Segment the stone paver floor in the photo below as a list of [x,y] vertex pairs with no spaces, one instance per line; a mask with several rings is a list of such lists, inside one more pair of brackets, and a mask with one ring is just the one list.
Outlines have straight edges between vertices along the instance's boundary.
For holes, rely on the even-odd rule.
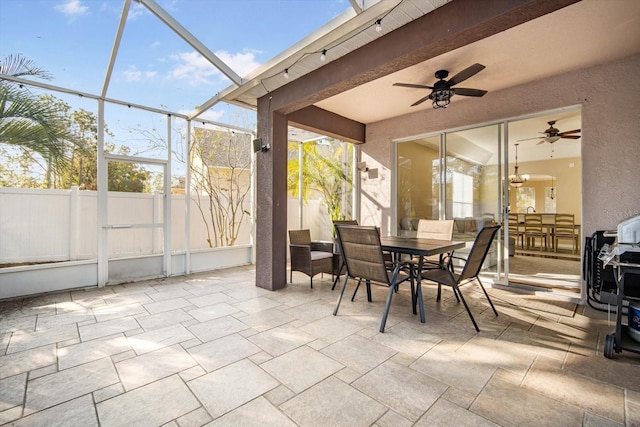
[[482,294],[471,285],[463,289],[482,331],[476,334],[462,306],[446,288],[442,302],[435,303],[435,286],[424,285],[426,324],[413,315],[407,286],[395,294],[384,335],[378,329],[387,290],[373,286],[373,303],[368,303],[363,289],[351,303],[353,284],[349,284],[337,316],[332,315],[339,291],[332,291],[330,277],[316,276],[312,290],[307,277],[294,272],[294,282],[276,293],[255,287],[253,266],[193,275],[45,295],[17,300],[0,301],[0,424],[23,426],[320,426],[459,426],[463,425],[640,426],[640,355],[623,351],[610,361],[602,355],[603,338],[613,329],[605,314],[587,307],[523,298],[503,290],[490,289],[500,316],[495,318]]

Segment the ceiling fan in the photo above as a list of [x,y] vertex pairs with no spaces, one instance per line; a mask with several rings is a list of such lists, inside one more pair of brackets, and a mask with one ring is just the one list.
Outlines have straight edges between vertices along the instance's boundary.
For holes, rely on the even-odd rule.
[[429,99],[432,100],[433,108],[446,108],[450,102],[450,98],[454,95],[459,95],[475,97],[483,97],[488,91],[478,89],[458,88],[454,88],[453,86],[473,76],[484,69],[484,65],[476,63],[454,75],[450,80],[445,80],[449,74],[448,70],[442,70],[436,71],[435,76],[439,80],[435,82],[433,86],[405,83],[394,83],[395,86],[423,89],[432,89],[431,93],[415,102],[411,106],[419,105]]
[[570,135],[581,131],[581,129],[576,129],[568,131],[561,132],[556,128],[554,126],[556,122],[555,120],[547,122],[550,127],[542,133],[546,135],[534,138],[523,139],[517,141],[523,141],[535,139],[542,139],[536,144],[539,145],[545,142],[553,143],[561,138],[570,139],[576,139],[580,138],[580,135]]

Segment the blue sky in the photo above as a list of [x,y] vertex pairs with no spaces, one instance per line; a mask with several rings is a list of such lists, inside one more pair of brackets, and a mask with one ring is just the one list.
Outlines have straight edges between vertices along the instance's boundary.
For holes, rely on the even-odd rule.
[[[12,54],[21,54],[52,74],[51,84],[96,94],[101,91],[124,0],[0,0],[0,58]],[[243,76],[350,8],[349,0],[155,0],[158,4],[222,59],[239,75]],[[177,112],[189,112],[231,83],[226,78],[140,4],[133,1],[107,97],[155,107],[164,107]],[[242,125],[247,123],[233,123],[234,107],[218,104],[206,116],[213,120]]]

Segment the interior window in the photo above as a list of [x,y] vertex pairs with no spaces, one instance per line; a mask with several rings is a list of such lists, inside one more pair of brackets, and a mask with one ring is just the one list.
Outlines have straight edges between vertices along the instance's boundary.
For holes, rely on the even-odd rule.
[[535,204],[536,199],[535,194],[535,188],[531,187],[521,187],[516,189],[516,212],[523,213],[527,213],[527,209],[531,213],[535,212],[536,207]]
[[473,217],[473,177],[459,172],[453,171],[452,174],[453,190],[452,199],[453,217],[458,218]]
[[545,187],[545,213],[556,213],[556,192],[555,187]]

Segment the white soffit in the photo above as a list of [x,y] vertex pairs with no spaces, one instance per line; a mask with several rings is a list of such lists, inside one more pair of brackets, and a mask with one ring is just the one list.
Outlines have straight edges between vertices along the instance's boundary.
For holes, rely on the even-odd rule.
[[[364,0],[365,9],[359,14],[351,10],[340,16],[278,56],[246,77],[247,82],[238,88],[232,87],[227,88],[203,106],[222,101],[253,108],[257,107],[257,99],[274,90],[345,55],[398,28],[424,15],[445,4],[451,0],[382,0],[378,1]],[[379,33],[375,31],[375,20],[382,18],[383,31]],[[320,55],[323,49],[327,49],[326,62],[320,62]],[[284,69],[288,69],[289,79],[284,78]]]

